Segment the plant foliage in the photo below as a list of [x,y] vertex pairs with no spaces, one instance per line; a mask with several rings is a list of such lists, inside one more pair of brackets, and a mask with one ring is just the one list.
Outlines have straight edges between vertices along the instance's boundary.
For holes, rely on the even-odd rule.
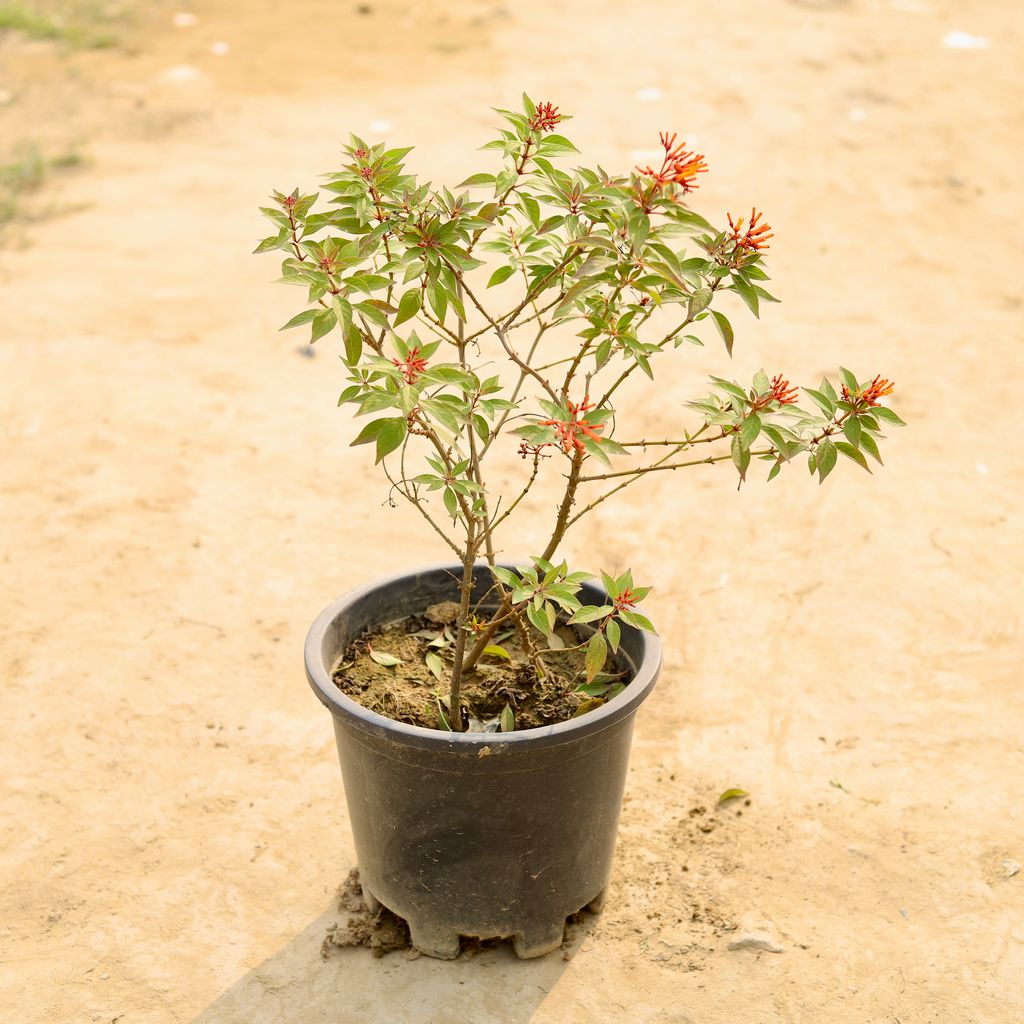
[[[600,607],[579,603],[580,585],[591,576],[554,559],[568,529],[600,504],[652,472],[731,462],[742,484],[755,461],[766,468],[769,481],[799,458],[823,483],[842,456],[869,472],[886,427],[903,423],[881,400],[894,390],[882,377],[860,380],[847,370],[804,391],[810,404],[797,406],[798,391],[780,374],[757,373],[749,384],[712,376],[708,395],[688,403],[695,420],[670,441],[621,438],[616,429],[617,398],[623,383],[638,373],[652,380],[677,349],[709,341],[709,325],[730,356],[737,336],[719,300],[730,292],[756,317],[772,301],[764,257],[772,231],[758,211],[717,228],[689,206],[707,162],[668,134],[661,135],[662,163],[619,174],[577,164],[577,147],[561,132],[568,116],[524,96],[521,110],[499,110],[504,125],[482,149],[495,158],[491,169],[472,174],[453,190],[420,181],[405,168],[408,150],[351,138],[342,165],[317,192],[276,193],[264,213],[275,229],[255,250],[283,254],[281,281],[301,289],[306,305],[281,329],[308,328],[311,343],[338,332],[347,380],[339,400],[357,419],[352,445],[368,445],[396,495],[410,502],[463,563],[461,607],[455,633],[448,709],[459,708],[460,679],[483,655],[495,653],[494,636],[504,625],[518,629],[539,676],[543,677],[545,650],[527,626],[550,638],[560,620],[576,625],[584,637],[588,704],[608,698],[602,671],[620,644],[622,628],[654,629],[636,607],[649,593],[627,573],[600,576],[608,599]],[[516,571],[498,565],[495,541],[548,466],[563,474],[564,487],[546,549]],[[524,462],[523,480],[513,495],[498,494],[487,478],[488,456],[515,443]],[[472,598],[473,568],[480,558],[491,566],[493,593]],[[484,597],[497,609],[481,616]]]

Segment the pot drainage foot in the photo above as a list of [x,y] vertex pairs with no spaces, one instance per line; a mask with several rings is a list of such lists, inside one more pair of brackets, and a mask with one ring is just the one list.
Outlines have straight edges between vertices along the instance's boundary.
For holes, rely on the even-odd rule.
[[597,914],[601,913],[605,904],[607,896],[607,888],[605,888],[593,899],[587,904],[585,909],[592,913]]
[[523,959],[538,957],[552,952],[560,947],[564,938],[565,918],[549,926],[539,927],[515,934],[512,938],[513,949],[517,957]]
[[367,909],[372,916],[379,914],[382,909],[382,904],[366,887],[362,887],[362,897]]
[[445,930],[427,927],[418,927],[415,923],[408,921],[411,945],[422,954],[439,959],[449,960],[454,959],[460,954],[460,939],[459,934]]

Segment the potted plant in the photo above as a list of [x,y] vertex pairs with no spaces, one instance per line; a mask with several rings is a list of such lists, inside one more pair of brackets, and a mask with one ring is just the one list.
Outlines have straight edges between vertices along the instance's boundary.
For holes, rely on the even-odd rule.
[[[665,441],[627,435],[628,411],[618,407],[623,385],[680,358],[710,324],[731,355],[735,333],[718,300],[727,292],[757,315],[768,294],[764,255],[772,230],[757,211],[716,228],[687,205],[708,165],[673,135],[660,135],[660,160],[617,176],[599,168],[560,166],[578,152],[560,130],[568,117],[524,96],[522,112],[499,110],[505,126],[482,149],[496,152],[498,168],[473,174],[453,190],[419,182],[403,165],[408,151],[351,139],[341,170],[327,176],[322,193],[276,192],[264,212],[276,229],[256,250],[284,252],[282,280],[307,292],[306,307],[284,327],[310,326],[312,342],[340,331],[346,383],[338,401],[362,420],[352,444],[370,446],[394,499],[408,502],[453,554],[455,563],[374,583],[330,605],[312,625],[304,652],[308,679],[333,716],[364,894],[373,909],[381,903],[408,921],[414,946],[436,957],[456,956],[460,935],[511,936],[518,956],[538,956],[560,945],[566,915],[600,903],[609,875],[635,711],[656,684],[661,652],[652,624],[637,608],[650,591],[620,567],[595,578],[560,559],[563,538],[578,521],[652,473],[731,461],[742,483],[754,463],[763,464],[770,480],[799,457],[823,483],[841,456],[868,470],[884,428],[902,421],[879,401],[894,390],[881,376],[864,381],[842,368],[839,383],[803,389],[813,406],[799,409],[796,389],[780,374],[757,373],[748,385],[712,376],[709,392],[689,403],[691,422]],[[560,492],[545,548],[526,560],[515,538],[516,518],[546,513],[530,501],[539,478],[557,479]],[[522,478],[503,494],[491,468],[515,452]]]

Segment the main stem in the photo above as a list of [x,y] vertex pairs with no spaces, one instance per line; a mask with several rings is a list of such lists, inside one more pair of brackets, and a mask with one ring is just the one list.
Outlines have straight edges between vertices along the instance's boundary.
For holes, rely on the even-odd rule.
[[466,626],[468,622],[474,581],[474,566],[476,555],[476,547],[470,535],[463,567],[463,572],[460,587],[461,596],[459,613],[457,618],[453,668],[450,682],[449,703],[449,720],[452,731],[459,732],[464,731],[461,709],[461,684],[464,671],[464,658],[467,634]]

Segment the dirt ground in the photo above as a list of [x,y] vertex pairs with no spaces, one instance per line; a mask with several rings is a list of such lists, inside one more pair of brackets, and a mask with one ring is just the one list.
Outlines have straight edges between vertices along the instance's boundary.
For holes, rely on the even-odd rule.
[[[65,214],[24,225],[0,253],[1,793],[0,1007],[10,1022],[264,1024],[287,1022],[750,1024],[1010,1024],[1024,1019],[1024,860],[1020,394],[1022,374],[1020,189],[1023,13],[1015,0],[747,0],[730,4],[480,0],[440,4],[210,1],[129,9],[122,43],[97,51],[0,35],[0,141],[76,142],[89,165],[50,180],[41,195]],[[296,295],[271,284],[273,260],[249,256],[263,229],[256,208],[271,189],[315,184],[347,130],[417,146],[418,167],[436,180],[461,181],[492,121],[488,106],[512,104],[523,88],[576,114],[572,134],[584,151],[612,168],[628,168],[667,127],[699,145],[712,167],[698,194],[701,211],[764,207],[777,235],[770,254],[778,305],[758,324],[742,316],[733,366],[717,346],[686,352],[648,407],[653,434],[674,424],[708,371],[746,377],[761,364],[807,382],[839,363],[896,379],[894,406],[912,426],[891,436],[884,469],[870,477],[847,465],[820,488],[802,471],[736,493],[733,473],[705,466],[687,478],[655,479],[585,520],[566,550],[585,566],[626,567],[657,588],[647,604],[667,643],[664,678],[638,723],[610,907],[575,933],[569,956],[519,963],[504,946],[450,963],[320,948],[354,857],[329,719],[302,678],[301,641],[316,612],[350,585],[446,554],[407,510],[379,507],[385,493],[335,406],[341,374],[328,347],[306,359],[296,336],[278,334]],[[783,953],[727,948],[748,930],[765,930]],[[751,806],[715,811],[716,795],[734,785],[750,791]],[[532,551],[543,527],[528,520],[522,551]]]

